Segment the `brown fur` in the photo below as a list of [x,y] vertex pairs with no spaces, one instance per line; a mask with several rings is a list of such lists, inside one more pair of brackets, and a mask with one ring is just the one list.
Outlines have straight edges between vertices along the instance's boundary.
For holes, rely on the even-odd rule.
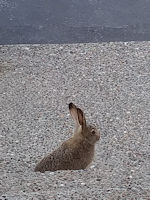
[[77,108],[74,104],[70,103],[69,105],[69,109],[71,114],[73,118],[76,123],[76,128],[73,137],[62,143],[62,145],[57,149],[47,156],[42,159],[37,165],[35,168],[35,171],[45,172],[46,171],[67,170],[75,170],[84,169],[92,162],[94,155],[94,149],[96,141],[100,139],[100,135],[96,128],[95,128],[91,126],[87,126],[84,114],[81,109]]

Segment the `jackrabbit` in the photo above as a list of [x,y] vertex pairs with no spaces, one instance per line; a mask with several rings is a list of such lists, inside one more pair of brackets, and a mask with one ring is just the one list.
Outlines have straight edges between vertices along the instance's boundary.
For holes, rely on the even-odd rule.
[[94,127],[90,125],[87,125],[86,122],[85,116],[82,110],[74,105],[75,104],[71,103],[69,105],[69,109],[72,117],[75,122],[75,128],[73,137],[63,142],[61,146],[50,154],[42,159],[35,167],[35,171],[45,172],[46,171],[67,170],[74,170],[85,169],[92,161],[94,156],[94,152],[95,144],[99,139],[100,138],[100,134],[98,130]]

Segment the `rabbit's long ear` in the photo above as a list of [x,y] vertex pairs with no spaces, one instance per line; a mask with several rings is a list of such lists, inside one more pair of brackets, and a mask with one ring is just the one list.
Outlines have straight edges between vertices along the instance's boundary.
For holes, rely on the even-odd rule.
[[70,103],[69,106],[70,113],[72,117],[76,124],[76,126],[77,126],[81,125],[79,123],[78,115],[77,108],[73,103]]
[[80,108],[77,108],[78,118],[79,123],[82,127],[83,130],[86,126],[86,121],[85,116],[83,112]]

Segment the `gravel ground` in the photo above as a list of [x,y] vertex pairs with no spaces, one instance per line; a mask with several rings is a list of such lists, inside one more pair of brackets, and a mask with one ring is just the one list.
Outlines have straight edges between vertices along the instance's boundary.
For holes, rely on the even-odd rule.
[[[0,152],[1,157],[0,160],[0,200],[24,200],[28,199],[32,200],[63,199],[101,199],[105,200],[112,199],[128,199],[148,200],[150,196],[150,139],[149,135],[150,123],[150,42],[135,42],[123,43],[118,43],[87,44],[59,45],[28,45],[0,46],[0,132],[0,143],[1,147]],[[43,174],[33,172],[35,165],[40,158],[57,147],[64,140],[70,137],[72,133],[73,123],[68,110],[68,102],[73,102],[82,108],[85,112],[89,122],[95,122],[101,131],[101,140],[97,143],[95,159],[89,169],[76,171],[67,171],[47,172]]]

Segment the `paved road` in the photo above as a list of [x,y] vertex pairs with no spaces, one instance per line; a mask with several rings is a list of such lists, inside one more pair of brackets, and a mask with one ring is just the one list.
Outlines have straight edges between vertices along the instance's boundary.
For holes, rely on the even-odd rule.
[[44,0],[0,0],[0,44],[32,43],[67,43],[90,42],[113,41],[145,41],[150,40],[150,0],[127,0],[123,1],[117,0],[61,0],[54,1]]
[[[68,200],[73,199],[114,200],[118,199],[139,200],[149,200],[150,194],[150,152],[149,148],[150,140],[149,134],[150,94],[150,42],[129,42],[125,43],[80,44],[66,45],[18,45],[0,46],[0,119],[0,147],[1,145],[0,172],[0,199],[5,200],[40,200],[55,199]],[[68,102],[74,102],[84,110],[88,121],[95,122],[100,129],[101,133],[101,139],[96,146],[96,157],[90,169],[82,171],[64,171],[52,173],[48,172],[43,174],[33,172],[35,165],[41,157],[56,148],[63,141],[72,135],[73,122],[69,114],[68,107]]]

